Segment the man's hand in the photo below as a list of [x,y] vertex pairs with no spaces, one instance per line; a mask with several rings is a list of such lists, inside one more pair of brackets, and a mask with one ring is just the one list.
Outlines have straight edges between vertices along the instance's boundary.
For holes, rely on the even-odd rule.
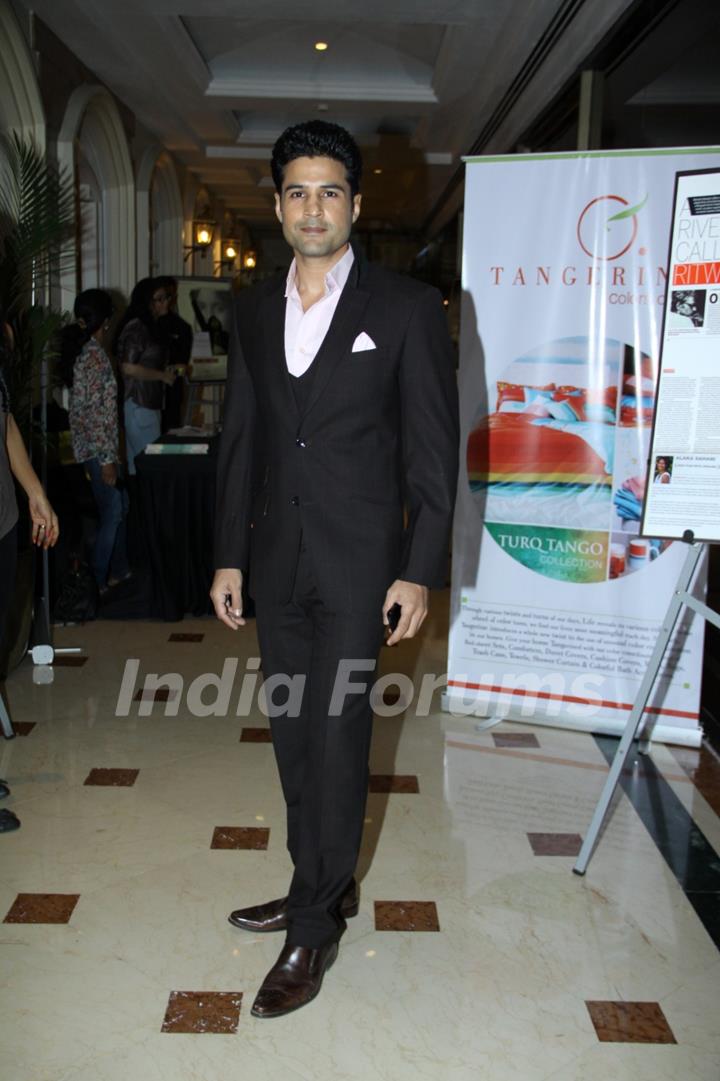
[[233,630],[244,625],[246,621],[242,618],[242,572],[236,568],[225,568],[216,570],[210,592],[211,598],[217,618]]
[[400,605],[402,610],[397,629],[387,638],[386,645],[393,645],[405,638],[411,638],[415,636],[427,616],[428,608],[428,587],[421,585],[401,580],[396,580],[387,591],[383,606],[383,623],[388,626],[388,610],[396,603]]

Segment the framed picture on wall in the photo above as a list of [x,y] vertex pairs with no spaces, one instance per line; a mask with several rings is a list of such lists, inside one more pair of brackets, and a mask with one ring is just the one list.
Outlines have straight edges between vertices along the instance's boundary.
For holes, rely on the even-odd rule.
[[231,320],[231,303],[232,297],[231,280],[211,277],[180,277],[178,281],[178,292],[177,307],[179,315],[189,323],[193,330],[193,344],[191,356],[191,380],[224,380],[227,373],[227,357]]

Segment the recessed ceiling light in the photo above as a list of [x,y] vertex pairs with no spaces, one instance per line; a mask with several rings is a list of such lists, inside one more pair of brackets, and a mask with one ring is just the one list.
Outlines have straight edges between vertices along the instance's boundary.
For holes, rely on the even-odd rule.
[[375,175],[379,175],[383,172],[382,168],[375,168],[374,167],[373,172]]
[[313,47],[318,51],[326,51],[328,48],[328,44],[323,41],[317,41]]

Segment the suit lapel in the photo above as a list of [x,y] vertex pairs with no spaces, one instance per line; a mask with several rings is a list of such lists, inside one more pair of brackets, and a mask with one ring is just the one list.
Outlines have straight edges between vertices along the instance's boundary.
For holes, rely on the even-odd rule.
[[343,356],[350,349],[358,331],[359,324],[363,316],[371,294],[358,286],[359,276],[359,259],[356,253],[356,258],[332,319],[329,329],[317,354],[314,363],[315,369],[305,412],[306,416],[317,402]]
[[286,281],[281,277],[276,288],[265,297],[261,321],[265,356],[267,360],[270,386],[277,389],[283,404],[283,411],[293,420],[299,417],[296,400],[290,381],[291,377],[287,367],[285,348],[285,317],[286,299],[284,293]]

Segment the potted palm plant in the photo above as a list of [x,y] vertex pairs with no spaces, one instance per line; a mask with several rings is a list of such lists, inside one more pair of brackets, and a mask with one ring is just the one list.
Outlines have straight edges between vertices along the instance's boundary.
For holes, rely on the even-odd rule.
[[[0,140],[0,309],[13,331],[15,346],[4,365],[4,376],[9,390],[13,413],[27,444],[32,450],[37,470],[44,480],[46,447],[42,423],[33,425],[33,405],[45,393],[52,343],[63,320],[62,314],[50,305],[52,285],[74,254],[70,245],[75,229],[75,201],[72,183],[29,138],[14,133]],[[35,558],[29,545],[19,553],[18,572],[4,655],[0,657],[0,678],[23,656],[27,645],[33,605]],[[29,538],[29,528],[21,532]]]

